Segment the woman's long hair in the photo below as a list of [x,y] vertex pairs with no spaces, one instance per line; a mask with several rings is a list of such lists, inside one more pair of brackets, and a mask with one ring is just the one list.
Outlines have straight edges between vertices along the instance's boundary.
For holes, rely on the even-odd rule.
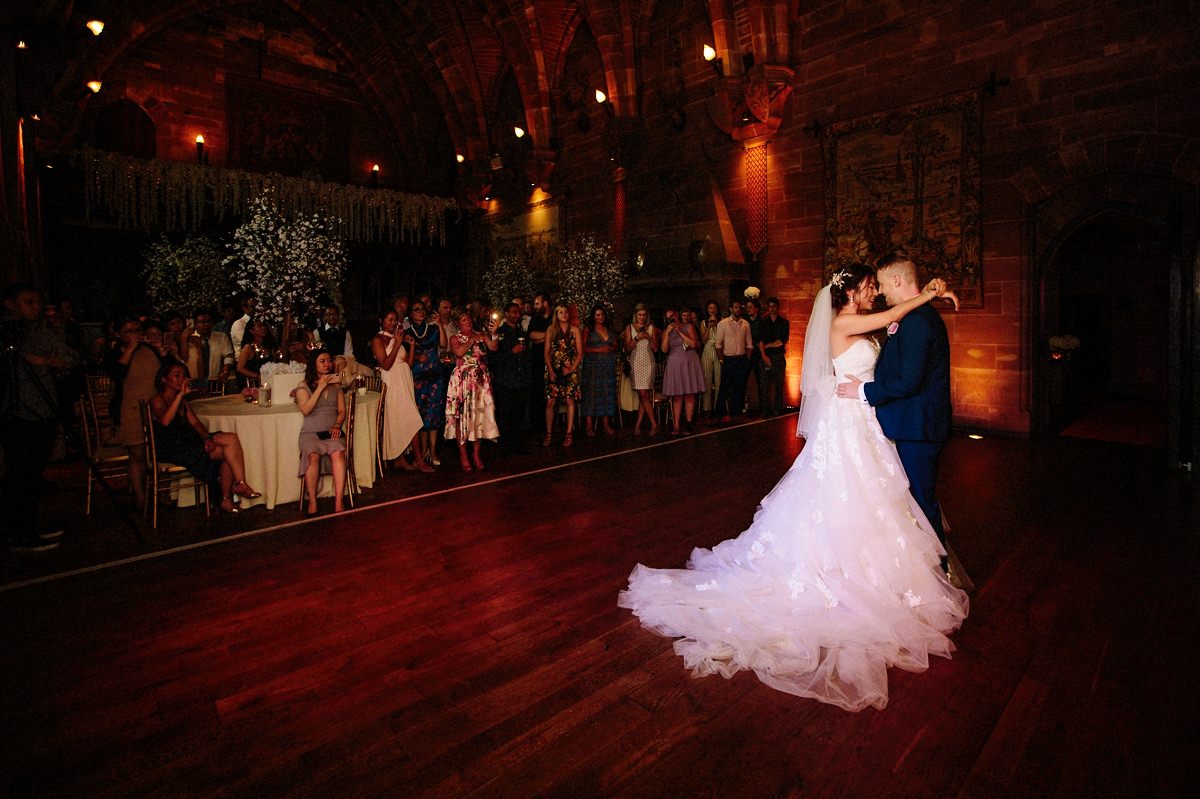
[[[552,315],[552,321],[548,339],[552,350],[556,346],[558,339],[567,337],[571,335],[571,328],[569,308],[563,305],[557,305]],[[557,316],[559,308],[567,311],[568,316],[567,325],[567,330],[563,331]]]
[[597,328],[595,320],[597,311],[604,312],[604,319],[603,326],[611,330],[611,324],[607,308],[601,304],[597,304],[592,309],[588,317],[587,328],[589,333]]
[[320,355],[325,354],[329,354],[328,350],[323,348],[318,348],[310,352],[306,365],[304,381],[310,391],[315,392],[318,378],[317,371],[317,361]]

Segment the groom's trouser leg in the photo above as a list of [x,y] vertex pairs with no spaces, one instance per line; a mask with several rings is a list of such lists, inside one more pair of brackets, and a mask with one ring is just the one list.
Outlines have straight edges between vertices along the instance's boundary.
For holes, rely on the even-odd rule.
[[896,441],[897,452],[910,483],[910,492],[921,508],[940,541],[945,542],[941,510],[936,495],[937,466],[939,457],[946,442],[906,441]]

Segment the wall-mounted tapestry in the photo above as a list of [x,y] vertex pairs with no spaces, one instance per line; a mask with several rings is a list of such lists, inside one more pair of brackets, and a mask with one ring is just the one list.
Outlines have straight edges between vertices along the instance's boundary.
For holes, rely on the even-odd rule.
[[827,275],[836,265],[856,261],[870,262],[890,249],[905,248],[922,269],[922,277],[943,276],[953,285],[965,307],[983,307],[980,231],[980,155],[982,138],[979,94],[970,92],[830,126],[823,131],[826,217],[824,263]]
[[226,87],[226,110],[229,135],[229,166],[256,172],[279,174],[329,182],[350,182],[350,147],[353,113],[352,107],[329,97],[296,90],[240,76],[230,75]]

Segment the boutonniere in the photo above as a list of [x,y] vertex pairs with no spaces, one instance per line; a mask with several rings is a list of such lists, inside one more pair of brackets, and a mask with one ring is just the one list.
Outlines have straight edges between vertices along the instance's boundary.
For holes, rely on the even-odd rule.
[[899,322],[893,322],[887,327],[886,331],[889,337],[897,333],[899,329]]

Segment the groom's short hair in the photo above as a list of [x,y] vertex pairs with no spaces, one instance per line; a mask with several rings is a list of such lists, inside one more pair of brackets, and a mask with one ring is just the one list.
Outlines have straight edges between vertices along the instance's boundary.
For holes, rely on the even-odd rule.
[[904,250],[896,249],[884,254],[876,263],[876,272],[892,269],[897,269],[905,281],[915,283],[917,279],[917,268],[911,256]]

